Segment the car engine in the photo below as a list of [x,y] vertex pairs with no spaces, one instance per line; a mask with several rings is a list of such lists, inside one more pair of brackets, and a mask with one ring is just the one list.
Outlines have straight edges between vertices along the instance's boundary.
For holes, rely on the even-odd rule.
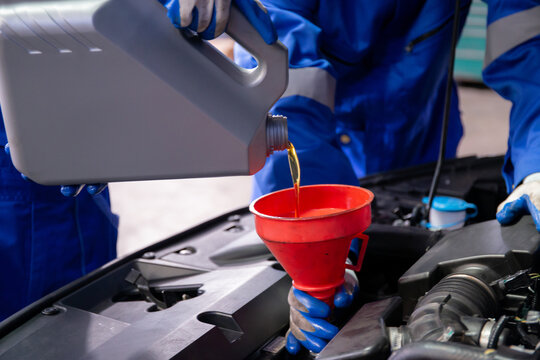
[[303,351],[293,357],[286,352],[284,336],[288,327],[287,293],[291,284],[289,278],[255,233],[252,215],[245,209],[226,214],[107,265],[30,305],[0,324],[0,359],[317,359],[540,359],[540,272],[539,266],[540,237],[529,215],[512,225],[502,227],[494,220],[496,207],[507,195],[501,175],[502,157],[480,159],[472,157],[448,161],[443,168],[438,194],[462,198],[478,206],[478,216],[470,220],[462,229],[450,231],[430,231],[421,226],[418,205],[429,186],[433,164],[361,178],[361,185],[374,191],[373,222],[367,232],[370,238],[362,271],[358,274],[361,294],[347,311],[336,311],[331,320],[341,329],[319,355]]

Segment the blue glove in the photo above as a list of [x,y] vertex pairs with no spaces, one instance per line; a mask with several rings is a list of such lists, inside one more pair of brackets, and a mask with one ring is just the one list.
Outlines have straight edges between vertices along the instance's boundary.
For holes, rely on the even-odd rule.
[[[167,10],[167,14],[173,24],[179,28],[187,28],[198,33],[204,39],[210,40],[216,38],[225,31],[229,17],[229,13],[231,4],[231,0],[158,0]],[[267,11],[261,3],[257,0],[233,0],[238,9],[244,14],[250,23],[259,33],[267,44],[273,44],[277,39],[277,34]]]
[[[67,197],[75,197],[81,192],[85,185],[63,185],[60,190],[63,195]],[[91,195],[96,195],[102,192],[107,186],[107,184],[91,184],[86,186],[87,192]]]
[[[9,157],[11,156],[10,152],[10,148],[9,143],[6,143],[4,146],[4,151]],[[26,181],[31,181],[27,176],[21,173],[20,174],[21,178]]]
[[[78,195],[84,187],[84,185],[64,185],[60,187],[60,191],[64,196],[69,197],[74,197]],[[90,195],[96,195],[102,192],[106,188],[107,184],[92,184],[87,186],[87,190]],[[9,156],[11,156],[8,142],[4,147],[5,153]],[[32,181],[28,177],[21,173],[22,178],[27,181]]]
[[[334,336],[338,333],[339,329],[325,320],[330,315],[331,309],[327,304],[293,287],[292,286],[288,296],[288,300],[290,307],[290,328],[286,336],[286,350],[293,355],[298,353],[302,346],[311,351],[319,353]],[[344,283],[336,293],[334,300],[334,305],[338,308],[349,307],[358,291],[358,281],[356,276],[352,270],[346,270]]]
[[508,225],[513,223],[520,219],[524,214],[530,214],[535,222],[537,230],[540,232],[540,173],[535,173],[524,179],[523,183],[516,188],[508,197],[504,202],[499,205],[496,217],[501,225]]

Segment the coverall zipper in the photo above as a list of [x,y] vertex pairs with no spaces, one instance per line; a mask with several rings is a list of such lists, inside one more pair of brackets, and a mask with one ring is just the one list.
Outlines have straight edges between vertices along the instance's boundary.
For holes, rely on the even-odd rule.
[[[435,35],[443,29],[447,25],[453,20],[453,12],[451,16],[441,24],[435,28],[417,37],[408,43],[405,48],[406,52],[411,52],[415,46],[429,38]],[[465,1],[465,4],[460,7],[460,16],[462,16],[463,11],[469,9],[471,2]]]
[[416,45],[433,36],[442,30],[446,25],[452,21],[453,17],[450,17],[444,22],[435,28],[417,37],[408,43],[405,49],[407,52],[411,52]]

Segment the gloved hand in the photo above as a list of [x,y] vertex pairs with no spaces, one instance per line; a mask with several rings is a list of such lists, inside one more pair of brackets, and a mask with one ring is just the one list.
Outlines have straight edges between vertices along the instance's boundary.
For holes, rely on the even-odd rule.
[[[210,40],[219,36],[225,31],[228,22],[231,0],[157,0],[167,8],[167,14],[173,24],[180,28],[188,28],[196,32],[204,39]],[[277,39],[277,34],[267,11],[261,3],[257,0],[233,0],[235,4],[246,17],[251,24],[259,33],[267,44],[273,44]]]
[[501,225],[508,225],[518,220],[523,214],[530,214],[535,222],[537,230],[540,232],[540,173],[535,173],[525,178],[522,184],[515,188],[505,201],[498,206],[496,217]]
[[[81,192],[85,185],[83,184],[81,185],[63,185],[60,190],[63,195],[67,197],[75,197]],[[91,195],[96,195],[102,192],[107,186],[107,184],[90,184],[86,186],[87,192]]]
[[[286,348],[288,352],[294,355],[300,351],[302,345],[307,349],[318,354],[334,336],[338,333],[339,329],[325,320],[330,315],[331,309],[327,304],[293,287],[292,286],[288,296],[288,300],[290,307],[290,328],[286,336]],[[344,283],[336,293],[334,300],[334,305],[338,308],[344,308],[349,306],[358,292],[358,280],[353,270],[346,270]]]
[[[60,187],[60,191],[64,196],[69,197],[75,197],[81,192],[85,185],[65,185]],[[106,188],[107,184],[91,184],[87,186],[87,190],[90,195],[96,195],[102,192]],[[7,155],[11,157],[9,143],[4,144],[4,150]],[[28,177],[21,173],[22,178],[27,181],[32,181]]]

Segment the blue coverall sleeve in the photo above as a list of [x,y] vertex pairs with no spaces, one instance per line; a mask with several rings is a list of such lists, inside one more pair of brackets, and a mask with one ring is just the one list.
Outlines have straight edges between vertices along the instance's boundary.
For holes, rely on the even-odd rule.
[[[276,28],[279,38],[289,49],[289,85],[282,97],[274,106],[270,112],[288,116],[289,140],[295,145],[301,166],[301,185],[324,183],[359,184],[349,161],[338,145],[336,139],[335,120],[333,114],[336,83],[335,71],[330,62],[324,58],[319,48],[321,29],[314,20],[317,2],[310,0],[296,1],[268,0],[263,2],[267,8]],[[255,175],[254,197],[276,190],[291,187],[292,183],[288,166],[286,152],[278,152],[269,157],[264,168]],[[242,66],[250,68],[255,66],[254,60],[244,50],[237,47],[235,51],[236,61]]]
[[510,115],[510,128],[507,151],[503,173],[509,193],[530,173],[540,172],[540,2],[536,0],[505,1],[501,0],[488,0],[488,23],[485,65],[483,76],[485,83],[506,99],[512,101],[512,107]]

